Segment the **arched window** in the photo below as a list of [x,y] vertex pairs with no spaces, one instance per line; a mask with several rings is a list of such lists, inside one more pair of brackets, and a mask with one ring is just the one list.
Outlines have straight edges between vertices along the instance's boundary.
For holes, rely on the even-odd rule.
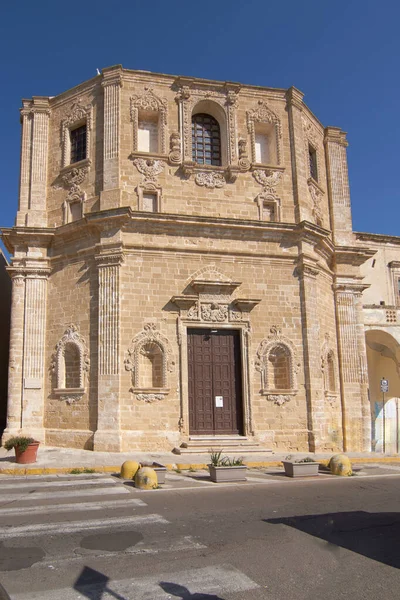
[[192,116],[192,161],[198,164],[204,164],[217,166],[221,166],[221,144],[220,127],[217,120],[210,115],[203,113],[199,113]]
[[269,388],[272,390],[287,390],[291,388],[290,375],[290,354],[288,349],[282,345],[276,345],[269,351],[268,360],[270,364],[269,373]]

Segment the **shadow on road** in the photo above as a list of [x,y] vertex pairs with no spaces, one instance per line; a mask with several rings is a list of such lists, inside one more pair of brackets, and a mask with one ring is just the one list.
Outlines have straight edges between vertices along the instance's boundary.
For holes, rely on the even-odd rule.
[[287,518],[269,519],[263,520],[267,523],[276,525],[280,524],[288,526],[326,541],[333,546],[331,550],[340,547],[345,548],[379,562],[400,569],[400,513],[370,513],[362,511],[354,511],[314,515],[296,516]]
[[86,598],[90,600],[102,600],[104,594],[107,593],[107,595],[118,600],[130,600],[122,596],[107,587],[110,578],[100,572],[85,566],[75,583],[73,589],[81,593]]
[[[100,572],[85,566],[72,588],[90,600],[102,600],[104,594],[117,600],[133,600],[133,598],[127,598],[115,592],[108,587],[109,577]],[[176,583],[161,581],[159,584],[163,591],[182,600],[224,600],[221,596],[199,593],[191,593],[186,587]],[[3,598],[0,594],[0,600]],[[8,596],[3,597],[6,600]]]
[[219,596],[213,595],[200,593],[196,593],[192,594],[186,587],[174,583],[161,581],[159,584],[162,589],[167,593],[172,595],[182,600],[224,600]]

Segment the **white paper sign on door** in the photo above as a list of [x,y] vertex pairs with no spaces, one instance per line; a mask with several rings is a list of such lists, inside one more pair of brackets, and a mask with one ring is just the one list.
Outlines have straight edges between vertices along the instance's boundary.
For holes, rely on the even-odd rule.
[[223,396],[215,396],[215,406],[218,407],[223,407]]

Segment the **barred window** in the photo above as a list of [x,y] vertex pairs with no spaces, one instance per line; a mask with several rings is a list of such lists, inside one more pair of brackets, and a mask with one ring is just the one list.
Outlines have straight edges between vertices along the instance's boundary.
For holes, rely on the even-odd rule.
[[192,160],[198,164],[204,164],[217,166],[221,166],[221,147],[220,128],[218,122],[210,115],[201,113],[192,116]]
[[316,181],[318,181],[317,158],[317,154],[315,149],[311,146],[309,146],[309,160],[310,176]]
[[71,164],[86,159],[87,132],[87,128],[86,124],[70,131],[71,152],[71,156],[70,160]]

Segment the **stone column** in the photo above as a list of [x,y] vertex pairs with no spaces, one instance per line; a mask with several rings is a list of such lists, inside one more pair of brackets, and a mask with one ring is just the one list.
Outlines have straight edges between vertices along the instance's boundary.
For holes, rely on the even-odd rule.
[[323,441],[323,429],[325,418],[324,412],[323,375],[321,368],[320,337],[318,318],[318,305],[317,278],[319,271],[316,265],[317,260],[303,254],[299,256],[298,267],[300,282],[301,305],[304,363],[305,385],[307,404],[309,439],[309,450],[314,452],[319,450]]
[[44,427],[44,380],[46,316],[47,308],[47,285],[48,271],[37,270],[33,272],[27,272],[25,282],[25,313],[24,317],[23,382],[22,407],[21,427],[24,432],[28,433],[40,441],[45,442]]
[[120,187],[119,157],[120,153],[120,92],[122,85],[122,77],[121,68],[103,69],[103,80],[102,84],[104,91],[104,126],[103,149],[103,189],[100,195],[100,206],[101,210],[119,207],[121,194]]
[[370,413],[367,388],[367,372],[366,351],[362,321],[361,289],[359,285],[335,284],[336,311],[341,387],[344,451],[369,451],[371,446],[370,431]]
[[24,335],[25,293],[25,278],[24,274],[17,271],[13,273],[10,268],[12,275],[12,295],[11,316],[10,343],[8,383],[7,425],[3,435],[3,441],[17,434],[21,428],[22,418],[22,379]]
[[346,138],[346,134],[338,128],[328,126],[325,130],[325,147],[329,196],[331,208],[332,228],[333,240],[336,245],[353,245],[353,240],[351,210],[347,163],[347,156],[346,149],[348,145]]
[[43,227],[47,226],[46,200],[47,184],[48,141],[50,112],[49,105],[49,98],[33,97],[33,104],[31,110],[33,116],[32,131],[31,166],[30,188],[28,212],[26,218],[26,225],[32,227]]
[[292,173],[295,204],[295,218],[297,223],[306,220],[310,222],[314,222],[310,196],[307,183],[307,168],[302,120],[303,102],[303,98],[304,94],[292,86],[286,93],[288,111],[291,153],[292,161]]
[[94,436],[94,450],[117,452],[121,450],[120,413],[119,397],[120,393],[120,268],[123,261],[123,253],[96,256],[99,276],[99,296],[98,317],[99,321],[98,340],[98,417],[97,430]]

